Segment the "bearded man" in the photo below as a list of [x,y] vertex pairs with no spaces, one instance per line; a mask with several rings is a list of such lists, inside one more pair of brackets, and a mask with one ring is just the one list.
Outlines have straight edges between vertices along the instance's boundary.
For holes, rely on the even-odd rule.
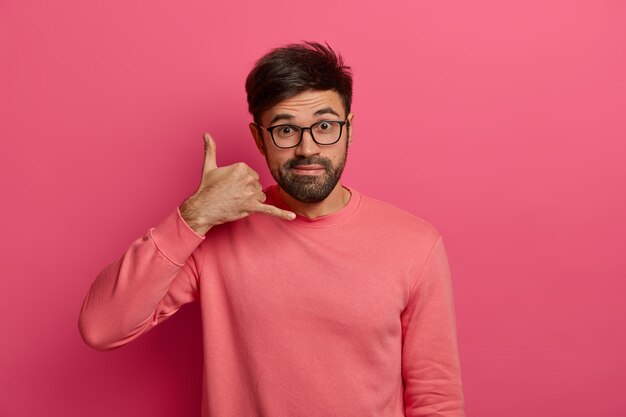
[[328,45],[309,42],[276,48],[258,60],[245,82],[252,121],[249,126],[258,150],[263,154],[276,184],[263,190],[257,173],[244,163],[217,167],[215,140],[205,133],[205,157],[199,189],[159,224],[133,243],[122,257],[101,271],[87,294],[78,323],[85,342],[98,350],[114,349],[131,341],[174,314],[183,305],[198,299],[201,304],[204,350],[203,417],[255,416],[286,417],[338,416],[415,417],[419,416],[460,417],[464,414],[452,292],[448,263],[441,236],[431,224],[409,213],[366,196],[340,182],[353,136],[352,71]]

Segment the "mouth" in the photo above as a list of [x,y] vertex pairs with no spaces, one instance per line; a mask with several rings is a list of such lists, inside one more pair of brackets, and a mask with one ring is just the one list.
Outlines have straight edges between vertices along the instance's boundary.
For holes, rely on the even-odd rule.
[[308,165],[298,165],[291,168],[294,173],[301,175],[319,175],[325,173],[325,167],[321,165],[315,164]]

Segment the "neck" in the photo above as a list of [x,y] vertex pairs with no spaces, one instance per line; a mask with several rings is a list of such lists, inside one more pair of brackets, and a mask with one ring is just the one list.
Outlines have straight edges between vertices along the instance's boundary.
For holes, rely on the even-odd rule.
[[351,195],[350,191],[343,187],[340,182],[337,184],[329,196],[325,199],[317,203],[304,203],[296,200],[286,193],[283,189],[279,187],[279,191],[281,198],[293,212],[304,217],[311,219],[330,214],[340,210],[346,206],[350,199]]

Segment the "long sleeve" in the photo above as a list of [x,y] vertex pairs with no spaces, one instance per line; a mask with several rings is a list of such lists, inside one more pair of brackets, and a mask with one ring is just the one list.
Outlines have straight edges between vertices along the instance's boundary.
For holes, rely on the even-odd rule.
[[136,338],[173,314],[184,304],[197,299],[197,269],[194,251],[204,239],[185,223],[177,209],[155,228],[151,228],[145,236],[134,241],[122,257],[103,269],[92,284],[83,303],[78,322],[80,332],[85,342],[92,347],[99,350],[107,350],[121,346]]
[[439,237],[418,274],[414,287],[410,292],[408,304],[402,315],[403,337],[402,360],[402,373],[405,386],[404,396],[405,402],[405,413],[407,417],[464,417],[464,402],[461,379],[461,373],[458,352],[453,296],[448,261],[442,239]]

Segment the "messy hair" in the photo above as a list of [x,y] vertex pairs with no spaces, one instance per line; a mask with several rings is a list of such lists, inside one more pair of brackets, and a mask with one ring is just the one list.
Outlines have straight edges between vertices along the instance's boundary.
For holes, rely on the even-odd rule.
[[351,68],[345,65],[341,56],[333,51],[329,44],[323,45],[316,42],[304,42],[299,44],[290,44],[283,47],[275,48],[259,59],[247,77],[245,85],[249,111],[256,123],[261,123],[260,119],[263,112],[284,100],[309,89],[324,91],[333,89],[341,97],[347,117],[350,111],[352,98],[352,75]]

